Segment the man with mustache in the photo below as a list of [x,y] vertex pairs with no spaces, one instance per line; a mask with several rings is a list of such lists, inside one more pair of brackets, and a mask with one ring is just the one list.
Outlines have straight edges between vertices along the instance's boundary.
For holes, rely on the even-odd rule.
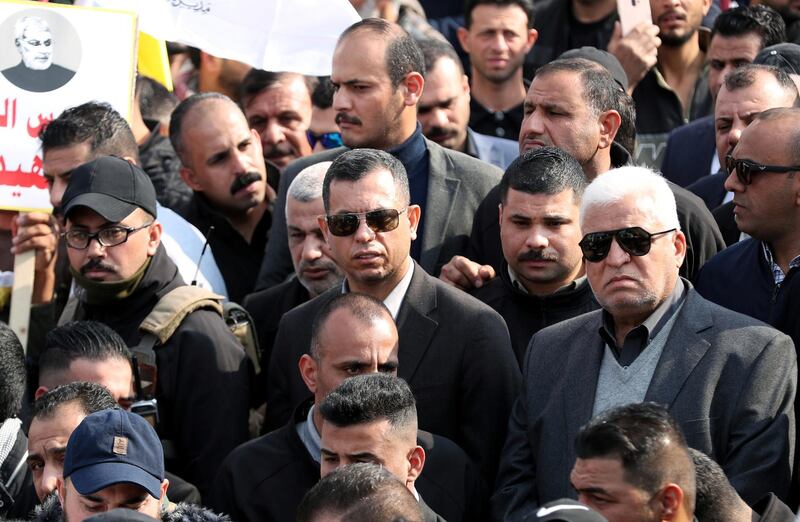
[[421,206],[423,211],[419,237],[411,245],[411,255],[427,273],[437,274],[445,263],[462,248],[470,229],[476,208],[485,195],[499,182],[502,173],[495,167],[460,153],[444,148],[425,138],[417,121],[417,108],[424,84],[424,59],[417,43],[400,27],[379,19],[365,19],[349,27],[340,37],[333,56],[331,80],[335,88],[333,105],[345,147],[328,150],[296,161],[282,173],[278,199],[275,204],[274,222],[258,283],[259,289],[282,283],[293,268],[284,235],[286,228],[283,214],[286,190],[299,171],[313,163],[333,160],[349,149],[372,148],[387,151],[401,161],[409,176],[412,203]]
[[507,324],[516,356],[521,367],[530,337],[542,328],[598,308],[584,273],[583,259],[578,244],[581,238],[578,220],[580,201],[587,182],[579,163],[566,153],[554,147],[545,147],[526,152],[509,166],[500,184],[499,223],[504,262],[498,276],[474,292],[475,297],[489,305],[502,315]]
[[60,88],[71,80],[76,72],[53,63],[54,47],[55,40],[49,25],[43,18],[36,16],[23,16],[17,20],[14,26],[14,44],[20,55],[21,61],[16,65],[0,72],[8,81],[22,89],[34,92],[48,92]]
[[186,286],[161,245],[162,226],[157,219],[155,188],[142,170],[122,159],[110,156],[102,156],[73,170],[62,200],[66,222],[65,239],[70,268],[77,286],[75,295],[67,305],[61,320],[95,320],[110,326],[136,354],[143,399],[155,398],[158,415],[157,428],[162,440],[170,440],[166,468],[196,485],[202,494],[206,493],[221,461],[234,447],[246,440],[247,432],[250,369],[244,352],[225,324],[218,310],[210,309],[212,303],[202,304],[171,323],[175,328],[171,335],[152,327],[147,337],[142,323],[167,295],[175,296],[174,290]]
[[256,130],[249,128],[247,120],[239,107],[225,95],[213,92],[194,95],[181,102],[172,114],[170,125],[170,140],[182,164],[180,175],[193,191],[193,197],[178,212],[204,234],[213,250],[232,302],[241,302],[253,289],[265,248],[271,217],[268,205],[274,198],[274,191],[268,186],[260,136]]
[[478,133],[468,127],[470,115],[470,91],[469,82],[457,53],[449,43],[436,40],[428,40],[419,42],[425,61],[425,86],[418,105],[418,120],[422,126],[422,132],[429,139],[444,147],[464,153],[504,169],[519,155],[517,142],[511,140]]
[[311,93],[315,86],[316,80],[299,74],[283,72],[279,73],[255,69],[251,69],[242,82],[239,99],[250,127],[258,132],[262,145],[264,160],[281,170],[294,160],[312,153],[312,149],[307,136],[312,117]]

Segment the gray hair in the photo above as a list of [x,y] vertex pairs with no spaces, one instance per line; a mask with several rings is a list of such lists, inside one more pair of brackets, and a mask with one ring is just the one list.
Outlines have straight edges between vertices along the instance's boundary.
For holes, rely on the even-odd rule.
[[43,18],[36,16],[25,16],[20,18],[15,22],[14,29],[14,33],[15,43],[22,38],[26,29],[33,27],[52,33],[48,23]]
[[317,163],[303,169],[295,178],[291,183],[287,192],[287,198],[291,198],[300,202],[307,203],[313,201],[322,197],[323,185],[324,178],[332,162],[330,161]]
[[635,166],[627,166],[611,170],[599,176],[586,188],[581,205],[581,225],[582,229],[587,208],[598,206],[609,206],[631,196],[635,197],[637,207],[648,210],[655,219],[666,228],[680,228],[674,196],[666,181],[660,174],[645,167]]

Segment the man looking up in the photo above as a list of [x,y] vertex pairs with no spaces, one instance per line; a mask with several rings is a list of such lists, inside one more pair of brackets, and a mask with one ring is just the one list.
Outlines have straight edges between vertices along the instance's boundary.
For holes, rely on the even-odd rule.
[[292,160],[312,154],[312,150],[306,134],[311,123],[312,113],[311,94],[316,82],[297,73],[276,73],[252,68],[242,82],[239,99],[250,127],[259,134],[265,162],[274,164],[279,170],[285,168]]
[[173,441],[175,452],[168,461],[170,470],[196,485],[202,494],[208,489],[219,465],[226,454],[246,439],[248,410],[249,370],[244,352],[217,311],[208,303],[175,320],[177,326],[171,334],[155,327],[152,320],[142,329],[142,324],[161,300],[175,289],[186,286],[160,245],[161,226],[157,219],[154,188],[144,172],[120,158],[105,156],[74,169],[63,198],[66,227],[65,237],[71,270],[78,288],[61,319],[83,319],[103,322],[116,331],[137,354],[140,370],[157,374],[149,379],[156,388],[143,393],[157,400],[160,434],[163,439]]
[[576,492],[580,502],[598,511],[611,522],[637,521],[642,522],[692,522],[695,503],[695,470],[679,425],[672,419],[664,406],[651,402],[623,406],[609,410],[593,419],[580,430],[575,442],[576,460],[569,479]]
[[501,181],[499,214],[500,236],[505,262],[498,276],[472,294],[500,313],[508,325],[514,350],[521,367],[530,337],[540,329],[597,308],[591,289],[585,276],[582,255],[578,244],[582,236],[579,223],[579,206],[587,181],[578,163],[566,153],[553,147],[545,147],[528,151],[509,167]]
[[285,314],[280,324],[269,370],[267,427],[276,427],[289,419],[291,408],[308,396],[306,385],[292,372],[297,360],[311,348],[307,327],[324,304],[340,293],[349,291],[365,293],[384,302],[396,320],[400,338],[399,373],[419,395],[417,405],[421,428],[451,438],[480,466],[488,483],[492,478],[512,397],[517,389],[519,373],[503,319],[488,306],[428,275],[409,255],[411,241],[416,237],[420,211],[418,206],[410,203],[408,179],[400,161],[386,152],[369,149],[356,149],[340,155],[328,170],[322,187],[326,216],[320,218],[320,225],[337,263],[345,275],[346,283]]
[[216,93],[194,95],[183,101],[174,111],[170,123],[170,140],[183,165],[180,171],[182,178],[194,193],[188,204],[179,210],[180,214],[203,233],[214,250],[232,302],[241,302],[246,294],[253,290],[257,271],[260,266],[271,218],[267,207],[275,195],[266,183],[266,170],[258,131],[249,128],[244,115],[237,105],[226,96]]
[[331,80],[336,90],[333,106],[345,146],[298,160],[283,172],[270,239],[259,279],[259,288],[281,283],[291,271],[291,260],[284,237],[285,227],[283,212],[286,190],[299,171],[313,163],[332,160],[350,148],[373,148],[387,151],[402,163],[407,173],[412,203],[422,208],[422,220],[419,225],[419,239],[412,244],[411,255],[428,273],[437,274],[442,266],[463,247],[464,237],[468,234],[477,205],[490,189],[499,182],[501,172],[495,167],[440,146],[424,137],[417,121],[417,105],[424,86],[424,59],[417,43],[402,28],[379,19],[365,19],[350,26],[340,37],[333,55]]
[[465,4],[464,14],[465,26],[458,29],[457,35],[462,48],[470,56],[472,87],[470,126],[477,132],[513,140],[517,139],[522,118],[522,103],[525,97],[522,66],[526,55],[534,45],[538,34],[533,27],[533,6],[531,0],[468,0]]
[[420,98],[418,109],[418,119],[427,138],[445,147],[462,152],[504,169],[519,155],[518,146],[515,141],[477,133],[468,127],[470,112],[470,91],[468,78],[464,73],[460,59],[450,44],[437,40],[426,40],[419,43],[425,59],[425,88]]

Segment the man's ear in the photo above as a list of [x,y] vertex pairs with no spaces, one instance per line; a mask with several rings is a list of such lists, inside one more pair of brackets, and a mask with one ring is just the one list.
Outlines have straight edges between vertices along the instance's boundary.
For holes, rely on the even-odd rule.
[[200,183],[192,169],[190,169],[184,166],[180,166],[179,173],[182,179],[187,186],[194,191],[198,192],[202,192],[202,184]]
[[329,235],[329,231],[326,216],[322,215],[317,217],[318,224],[322,233],[326,243],[330,246]]
[[418,72],[409,72],[406,76],[402,83],[404,87],[404,103],[408,106],[415,106],[418,102],[424,87],[424,77]]
[[421,216],[421,209],[419,205],[409,205],[407,209],[407,213],[410,224],[411,232],[411,239],[414,240],[417,238],[418,234],[418,230],[417,230]]
[[459,27],[456,34],[458,41],[465,53],[470,54],[469,47],[469,32],[467,28],[463,27]]
[[59,474],[56,479],[56,491],[63,511],[65,504],[65,497],[66,489],[65,480],[61,474]]
[[40,385],[36,390],[34,394],[34,400],[37,400],[48,391],[49,391],[47,387],[43,386]]
[[682,266],[684,259],[686,255],[687,247],[687,241],[685,235],[682,231],[679,230],[675,232],[674,244],[675,248],[676,265],[679,267]]
[[600,135],[599,148],[607,148],[611,146],[616,136],[621,124],[621,115],[615,110],[609,110],[600,114],[598,121],[600,128]]
[[409,468],[408,477],[406,481],[406,485],[413,484],[420,476],[424,467],[426,456],[423,448],[417,445],[411,452],[408,457],[409,461]]
[[149,238],[147,252],[148,256],[154,256],[160,243],[160,239],[162,235],[163,231],[163,227],[161,223],[156,220],[149,228]]
[[317,363],[310,355],[304,354],[300,359],[298,363],[301,377],[309,390],[313,394],[315,394],[317,389]]
[[655,501],[658,502],[658,506],[660,513],[660,519],[668,521],[676,520],[679,516],[684,497],[682,489],[674,483],[669,483],[656,496]]
[[538,31],[535,29],[529,29],[527,36],[526,48],[525,55],[531,50],[535,43],[538,38]]
[[498,220],[500,227],[502,227],[503,217],[503,204],[499,202],[498,207],[499,213]]

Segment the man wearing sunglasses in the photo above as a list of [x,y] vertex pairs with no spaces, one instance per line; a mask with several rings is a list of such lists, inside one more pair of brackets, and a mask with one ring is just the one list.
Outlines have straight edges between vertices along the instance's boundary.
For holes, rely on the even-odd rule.
[[571,494],[569,473],[576,456],[573,443],[580,427],[602,412],[621,405],[649,401],[665,404],[685,435],[688,445],[715,457],[742,498],[751,504],[770,491],[786,500],[790,487],[795,428],[793,405],[797,381],[797,361],[791,339],[760,322],[707,301],[678,272],[686,251],[686,241],[678,221],[674,197],[662,177],[642,167],[624,167],[599,176],[585,191],[581,206],[582,250],[589,282],[602,309],[541,330],[530,341],[525,362],[524,389],[513,410],[493,503],[495,519],[516,520],[539,504]]
[[776,108],[759,113],[744,131],[728,159],[725,188],[733,192],[734,214],[738,228],[751,237],[728,248],[710,260],[703,268],[697,282],[698,291],[713,302],[771,324],[784,312],[787,285],[797,274],[800,264],[800,159],[795,150],[800,122],[800,108]]
[[417,237],[421,209],[410,202],[408,179],[402,163],[389,153],[372,149],[356,149],[340,155],[328,169],[322,189],[326,215],[320,217],[320,225],[337,263],[346,276],[344,284],[289,312],[281,319],[269,370],[267,394],[267,425],[276,428],[287,421],[294,406],[308,396],[308,390],[295,370],[298,359],[310,350],[309,326],[323,304],[342,292],[350,291],[368,294],[384,302],[396,320],[399,334],[399,376],[407,381],[417,397],[420,428],[452,439],[478,464],[488,484],[493,480],[511,406],[519,384],[519,369],[511,347],[507,328],[501,317],[486,305],[428,275],[410,256],[411,244]]
[[[143,171],[124,160],[109,156],[102,156],[73,170],[62,200],[66,222],[65,238],[71,271],[78,289],[62,315],[62,321],[74,319],[95,320],[106,324],[119,334],[127,345],[136,351],[144,337],[139,327],[166,294],[185,285],[160,243],[162,227],[157,218],[155,189]],[[145,353],[155,359],[147,365],[156,371],[149,379],[154,389],[146,399],[156,398],[158,411],[158,429],[162,439],[173,441],[174,454],[168,456],[168,469],[196,485],[202,494],[207,491],[222,459],[235,447],[247,438],[249,371],[245,355],[218,312],[199,307],[184,317],[172,334]]]

